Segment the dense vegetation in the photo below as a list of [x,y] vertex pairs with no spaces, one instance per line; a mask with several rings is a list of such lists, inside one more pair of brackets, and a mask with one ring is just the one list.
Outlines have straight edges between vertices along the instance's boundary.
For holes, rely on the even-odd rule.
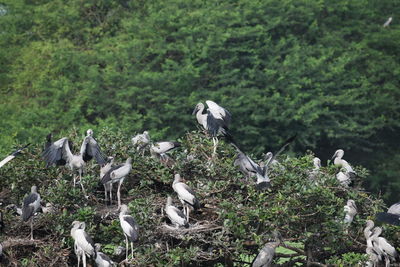
[[326,1],[322,0],[204,1],[165,0],[145,1],[135,0],[45,1],[4,0],[0,5],[0,65],[0,111],[2,115],[0,149],[0,155],[6,156],[16,143],[41,142],[50,131],[62,134],[73,126],[100,129],[105,126],[122,131],[127,134],[146,129],[157,139],[177,138],[193,127],[194,118],[189,115],[196,102],[213,99],[233,113],[232,132],[246,149],[259,155],[275,148],[277,144],[294,133],[299,134],[293,151],[301,155],[309,148],[325,161],[339,147],[346,151],[345,157],[351,162],[365,166],[374,173],[366,181],[367,189],[382,192],[389,203],[397,201],[400,193],[399,168],[399,76],[400,32],[396,16],[389,27],[383,29],[382,24],[389,16],[400,12],[400,6],[393,0]]
[[[210,164],[209,157],[212,153],[213,145],[210,139],[197,132],[188,133],[180,139],[183,146],[172,154],[176,161],[174,168],[167,168],[148,155],[140,156],[130,144],[129,136],[105,128],[96,136],[106,154],[114,156],[118,162],[123,162],[130,155],[133,159],[133,170],[124,182],[122,194],[124,203],[129,204],[130,212],[140,225],[140,239],[135,245],[134,259],[130,262],[136,266],[185,266],[192,264],[199,266],[209,266],[213,264],[220,266],[245,266],[250,263],[262,246],[271,236],[272,230],[279,230],[288,248],[278,248],[276,262],[288,266],[307,263],[332,264],[353,266],[366,260],[365,251],[366,242],[362,231],[366,220],[383,208],[383,202],[364,192],[360,186],[361,181],[367,174],[366,170],[358,167],[357,171],[360,175],[351,188],[342,187],[335,177],[336,166],[324,167],[315,180],[310,180],[310,172],[313,168],[311,153],[297,158],[284,156],[280,158],[283,167],[273,168],[270,174],[272,186],[267,192],[255,191],[254,180],[246,180],[233,164],[236,153],[232,146],[219,142],[218,155]],[[70,169],[62,167],[45,168],[40,156],[42,146],[36,145],[0,169],[0,200],[5,206],[11,203],[20,203],[32,184],[37,184],[44,203],[54,203],[55,213],[38,214],[35,218],[34,236],[38,240],[33,243],[26,239],[29,235],[29,224],[22,224],[19,218],[9,211],[5,213],[5,231],[0,240],[15,240],[7,249],[2,263],[23,266],[70,266],[76,263],[70,231],[72,221],[81,220],[87,222],[87,231],[95,241],[103,244],[103,250],[119,263],[123,258],[113,255],[115,248],[124,244],[124,239],[118,220],[117,204],[107,207],[104,203],[103,187],[99,183],[99,166],[93,163],[89,164],[83,182],[89,194],[89,200],[85,199],[79,186],[73,189]],[[186,183],[196,191],[202,207],[198,212],[191,213],[190,229],[171,230],[163,225],[169,223],[162,211],[168,194],[172,196],[177,207],[181,205],[172,189],[173,173],[179,173],[186,179]],[[350,198],[356,201],[358,213],[350,226],[343,223],[344,215],[343,207]],[[384,225],[384,236],[395,246],[400,247],[398,227]],[[74,131],[67,135],[75,144],[75,150],[83,136]]]

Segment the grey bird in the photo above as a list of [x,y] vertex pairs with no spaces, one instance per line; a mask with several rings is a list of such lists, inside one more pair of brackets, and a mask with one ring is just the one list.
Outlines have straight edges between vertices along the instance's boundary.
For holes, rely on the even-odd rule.
[[268,267],[272,265],[272,263],[275,253],[276,248],[282,243],[281,237],[278,233],[274,232],[274,235],[275,241],[266,243],[252,263],[252,267]]
[[96,256],[95,261],[98,267],[111,267],[116,265],[110,258],[110,257],[100,251],[101,247],[102,246],[98,243],[96,243],[95,246]]
[[72,224],[71,235],[74,240],[74,250],[78,260],[78,267],[80,262],[80,259],[82,256],[83,266],[86,267],[86,256],[90,257],[94,257],[95,256],[95,252],[94,243],[91,237],[85,232],[85,228],[86,224],[83,222],[78,221],[74,221]]
[[183,226],[187,228],[189,227],[188,221],[187,221],[186,217],[182,211],[176,207],[172,205],[172,199],[169,195],[167,198],[167,202],[165,207],[165,211],[172,224],[176,226],[176,228]]
[[34,215],[40,207],[40,196],[37,192],[37,188],[36,186],[32,186],[31,188],[31,192],[28,196],[24,198],[23,202],[22,213],[21,217],[24,222],[28,221],[30,218],[31,234],[31,240],[33,240],[33,217]]
[[381,212],[376,214],[376,219],[379,221],[394,225],[400,226],[400,202],[397,202],[390,207],[387,212]]
[[[100,183],[106,174],[108,172],[112,169],[114,162],[114,157],[108,157],[107,162],[107,163],[100,166]],[[112,184],[113,183],[105,183],[104,185],[103,183],[105,195],[105,201],[107,202],[108,200],[107,193],[111,194]],[[111,199],[110,200],[111,202]]]
[[121,205],[121,202],[120,189],[123,182],[126,177],[130,172],[132,169],[132,159],[129,157],[124,164],[119,165],[111,167],[108,171],[103,177],[101,181],[103,185],[109,184],[111,186],[110,191],[110,201],[112,201],[112,184],[114,183],[118,183],[117,195],[118,201],[118,209]]
[[162,142],[157,142],[151,145],[150,149],[150,153],[153,158],[158,159],[159,159],[162,163],[167,164],[173,160],[170,157],[167,153],[181,146],[182,145],[178,142],[166,141],[160,141]]
[[197,198],[196,197],[195,192],[188,186],[184,183],[180,175],[179,174],[175,174],[173,185],[172,184],[173,189],[178,195],[179,200],[180,200],[184,207],[184,213],[186,216],[187,222],[189,222],[189,215],[190,209],[192,209],[196,210],[200,208],[200,204]]
[[346,205],[344,206],[344,210],[346,214],[345,213],[344,223],[351,224],[352,220],[353,222],[354,217],[357,213],[357,207],[354,200],[350,199],[351,200],[348,200]]
[[133,259],[133,242],[137,241],[139,237],[139,226],[131,215],[127,214],[128,213],[128,209],[127,205],[123,204],[125,205],[121,205],[119,217],[121,227],[123,231],[125,237],[126,247],[126,260],[128,260],[128,240],[131,246],[131,255]]
[[141,134],[138,134],[131,139],[133,140],[131,140],[134,147],[136,147],[137,151],[143,155],[144,155],[145,150],[150,144],[150,136],[148,132],[149,131],[145,131]]
[[1,161],[0,162],[0,168],[4,166],[5,164],[13,159],[21,153],[21,151],[28,147],[31,144],[28,144],[16,150]]
[[213,155],[215,155],[218,143],[217,135],[222,135],[226,137],[231,138],[231,136],[228,131],[229,126],[231,121],[231,117],[232,117],[230,112],[213,101],[207,99],[206,103],[208,107],[206,114],[203,114],[205,107],[203,103],[198,103],[193,111],[193,115],[195,114],[198,122],[208,133],[212,137],[214,146],[213,147]]

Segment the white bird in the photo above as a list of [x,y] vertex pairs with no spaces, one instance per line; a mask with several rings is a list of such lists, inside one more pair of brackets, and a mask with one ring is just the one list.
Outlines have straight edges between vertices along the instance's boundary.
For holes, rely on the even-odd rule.
[[252,263],[252,267],[268,267],[272,266],[272,262],[274,257],[276,248],[282,243],[282,241],[279,235],[280,234],[274,233],[275,241],[266,243]]
[[374,222],[371,220],[367,220],[366,223],[366,228],[365,226],[363,233],[364,231],[364,236],[367,241],[369,238],[372,234],[372,228],[374,228]]
[[354,217],[357,213],[357,207],[354,200],[350,199],[351,200],[348,200],[346,205],[344,206],[344,210],[346,214],[345,213],[344,223],[351,224],[352,220],[353,222]]
[[376,242],[380,249],[381,250],[382,250],[386,257],[387,257],[391,260],[389,261],[396,261],[397,258],[399,258],[399,255],[395,248],[390,244],[388,242],[385,238],[379,236],[382,232],[382,228],[380,227],[375,227],[373,231],[373,235],[376,237],[372,240],[375,242]]
[[367,247],[366,249],[366,253],[368,256],[369,257],[369,261],[367,263],[367,267],[374,267],[378,266],[379,262],[379,255],[374,251],[372,247]]
[[108,256],[100,251],[101,247],[102,246],[98,243],[96,243],[95,246],[96,256],[95,261],[98,267],[108,267],[115,266],[115,262],[112,261],[109,256]]
[[176,227],[177,228],[181,226],[183,226],[187,228],[189,227],[188,221],[187,221],[186,217],[182,211],[176,207],[172,205],[172,199],[169,195],[167,198],[167,202],[165,207],[165,211],[172,224],[174,224]]
[[30,218],[31,234],[31,240],[33,240],[33,217],[34,215],[40,207],[40,196],[37,192],[37,188],[36,186],[32,186],[31,188],[31,192],[28,196],[24,198],[23,204],[22,213],[21,217],[24,222],[28,221]]
[[393,204],[388,210],[387,212],[383,212],[377,213],[376,218],[378,220],[382,222],[388,223],[394,225],[400,226],[400,202]]
[[199,124],[201,124],[208,134],[212,136],[214,147],[213,152],[213,156],[216,152],[217,147],[218,143],[217,135],[221,134],[226,137],[231,138],[231,136],[228,131],[229,125],[231,121],[231,115],[229,111],[210,100],[207,100],[206,103],[208,107],[207,114],[203,114],[205,107],[203,103],[198,103],[194,109],[193,114],[196,114],[196,118]]
[[18,155],[20,154],[23,149],[27,148],[30,144],[28,144],[18,149],[9,155],[0,162],[0,168],[4,166],[5,164],[13,159]]
[[95,256],[95,252],[94,243],[92,239],[85,231],[85,226],[86,226],[84,222],[76,221],[75,220],[72,224],[71,235],[74,240],[74,248],[78,261],[78,265],[79,267],[80,257],[82,257],[83,265],[85,267],[86,267],[86,256],[90,257],[94,257]]
[[144,153],[146,148],[150,143],[150,137],[148,131],[144,131],[142,134],[138,134],[132,138],[132,145],[136,147],[138,152],[142,153],[142,156]]
[[163,163],[167,165],[173,161],[169,156],[167,153],[171,151],[176,148],[180,147],[182,145],[178,142],[163,141],[161,142],[157,142],[151,145],[150,149],[150,153],[153,158],[158,159]]
[[[42,154],[42,156],[46,163],[46,167],[53,165],[63,165],[67,164],[73,172],[76,168],[78,171],[80,181],[84,171],[85,163],[93,158],[95,158],[98,164],[102,165],[106,163],[106,160],[96,140],[92,136],[93,132],[90,128],[87,132],[87,135],[84,139],[81,146],[79,154],[76,155],[72,154],[70,147],[70,141],[65,137],[58,140],[52,143],[51,138],[51,133],[47,137],[47,141],[45,145],[45,149]],[[76,175],[73,176],[74,186],[76,185]],[[81,186],[83,191],[85,192],[82,182],[81,181]]]
[[[103,165],[100,166],[100,180],[101,182],[106,173],[110,171],[113,166],[114,162],[114,157],[108,157],[107,163]],[[105,199],[106,203],[108,200],[107,193],[108,191],[111,195],[112,183],[106,183],[104,184],[103,184],[105,192]],[[110,200],[111,202],[111,199]]]
[[391,23],[393,19],[393,17],[389,17],[383,25],[383,27],[388,27]]
[[133,242],[136,242],[138,239],[138,235],[139,227],[138,225],[132,216],[127,214],[128,213],[128,209],[127,205],[123,204],[125,205],[121,205],[121,208],[119,216],[120,224],[122,229],[125,236],[126,246],[126,261],[128,258],[128,240],[129,240],[131,247],[131,253],[133,259]]
[[347,172],[343,172],[341,171],[336,174],[336,178],[339,180],[340,184],[344,186],[344,187],[348,187],[351,182],[350,176]]
[[318,157],[314,157],[313,162],[314,168],[310,173],[309,178],[312,180],[316,180],[316,179],[320,172],[321,165],[321,161]]
[[120,189],[123,182],[126,177],[130,172],[132,168],[132,160],[130,157],[126,160],[125,164],[120,165],[111,167],[111,168],[103,177],[101,181],[103,185],[108,184],[110,184],[111,188],[110,189],[110,201],[112,201],[112,184],[118,182],[117,196],[118,200],[118,208],[121,206]]
[[346,171],[344,172],[349,175],[350,178],[354,178],[356,175],[356,174],[349,163],[345,160],[341,158],[344,156],[344,152],[342,149],[338,149],[333,156],[332,159],[334,159],[334,164],[337,166],[343,167]]
[[184,207],[184,213],[186,216],[187,221],[189,222],[189,213],[191,208],[195,210],[199,209],[200,208],[200,204],[198,200],[195,195],[195,192],[188,186],[184,183],[183,184],[182,179],[179,174],[175,174],[174,181],[172,186],[174,191],[178,194],[178,198],[179,198]]

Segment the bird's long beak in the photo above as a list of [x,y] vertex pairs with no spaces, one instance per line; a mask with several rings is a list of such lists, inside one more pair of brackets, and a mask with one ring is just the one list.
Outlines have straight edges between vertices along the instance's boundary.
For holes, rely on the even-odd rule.
[[193,111],[192,114],[193,115],[195,115],[199,109],[198,106],[196,106]]
[[334,152],[336,153],[332,156],[332,160],[337,156],[337,152]]

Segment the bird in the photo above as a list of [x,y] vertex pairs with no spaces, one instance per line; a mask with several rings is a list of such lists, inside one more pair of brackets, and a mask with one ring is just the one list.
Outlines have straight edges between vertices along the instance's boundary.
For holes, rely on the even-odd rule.
[[320,172],[321,165],[321,161],[318,157],[314,157],[313,161],[314,169],[310,172],[309,177],[311,180],[315,180]]
[[366,250],[366,254],[368,255],[369,261],[367,263],[367,267],[373,267],[378,266],[379,260],[379,255],[374,251],[372,247],[367,247]]
[[189,213],[191,208],[195,210],[199,209],[200,208],[200,204],[198,200],[195,195],[195,192],[188,186],[184,183],[182,181],[180,174],[175,174],[174,179],[174,181],[172,186],[174,191],[178,194],[178,198],[179,198],[184,207],[184,213],[186,216],[187,221],[189,222]]
[[[87,135],[84,139],[81,146],[79,154],[76,155],[72,154],[70,147],[70,141],[65,137],[58,140],[53,143],[51,140],[51,133],[47,137],[47,141],[42,156],[46,163],[46,167],[54,165],[63,165],[67,164],[73,172],[76,168],[78,171],[80,181],[84,171],[85,163],[93,158],[95,158],[98,164],[101,165],[106,163],[106,159],[101,150],[96,140],[92,136],[93,132],[90,128],[87,132]],[[76,185],[76,177],[74,174],[73,178],[74,186]],[[85,192],[82,182],[81,184],[82,190]]]
[[149,131],[145,131],[141,134],[138,134],[132,138],[132,145],[136,147],[137,151],[143,155],[144,155],[145,149],[150,143],[150,136],[148,132]]
[[234,166],[238,166],[239,170],[248,178],[256,176],[257,170],[259,168],[260,168],[258,164],[256,163],[249,157],[247,155],[240,151],[238,151],[238,153],[234,162]]
[[1,161],[0,162],[0,168],[4,166],[5,164],[13,159],[21,153],[21,151],[28,147],[31,144],[28,144],[16,150],[9,155]]
[[45,214],[50,213],[48,214],[52,214],[56,212],[56,210],[53,204],[49,202],[47,203],[46,203],[44,207],[42,206],[41,208],[43,213]]
[[393,19],[393,17],[389,17],[383,25],[383,27],[388,27],[391,23]]
[[367,241],[369,237],[370,237],[372,233],[372,229],[374,228],[374,222],[371,220],[367,220],[366,222],[366,226],[363,231],[364,232],[364,236]]
[[388,242],[384,237],[380,237],[380,235],[382,232],[382,228],[380,227],[375,227],[373,230],[373,235],[375,236],[375,240],[372,241],[377,242],[378,247],[379,245],[380,250],[382,250],[384,254],[388,257],[390,261],[396,261],[397,258],[399,258],[399,255],[395,248],[389,243]]
[[172,199],[169,195],[167,198],[167,202],[165,207],[165,211],[172,224],[176,226],[176,228],[183,226],[187,228],[189,227],[189,224],[186,218],[186,217],[182,211],[176,207],[172,205]]
[[270,242],[266,243],[252,263],[252,267],[267,267],[272,266],[272,262],[275,254],[275,249],[282,243],[282,239],[278,233],[274,232],[274,235],[275,241]]
[[121,227],[123,231],[125,237],[126,247],[126,260],[128,260],[128,241],[130,242],[131,248],[131,255],[133,259],[133,242],[137,242],[139,235],[139,226],[131,215],[128,215],[128,209],[127,205],[123,204],[124,205],[121,205],[119,217]]
[[376,219],[379,221],[394,225],[400,226],[400,202],[397,202],[390,207],[387,212],[381,212],[376,214]]
[[347,173],[348,174],[350,178],[354,178],[356,175],[356,174],[349,163],[346,160],[342,159],[342,158],[344,154],[344,150],[340,149],[338,149],[334,154],[332,158],[335,165],[338,166],[342,167],[345,169],[345,173]]
[[348,187],[351,182],[350,176],[347,172],[343,172],[341,171],[336,174],[337,181],[338,180],[342,186],[347,187]]
[[353,222],[354,217],[357,213],[357,207],[354,200],[350,199],[349,199],[344,207],[344,210],[346,214],[344,219],[344,223],[351,224],[352,220]]
[[32,185],[31,189],[31,193],[27,196],[24,198],[23,202],[22,213],[21,217],[24,222],[28,221],[30,218],[31,234],[31,240],[35,240],[33,238],[33,217],[34,215],[40,207],[40,196],[37,192],[37,187]]
[[108,267],[115,266],[115,262],[112,261],[109,256],[108,256],[100,251],[101,247],[102,246],[98,243],[95,243],[95,254],[96,256],[95,261],[98,267]]
[[160,141],[162,142],[157,142],[151,145],[150,149],[150,153],[153,158],[158,159],[163,163],[167,165],[172,162],[172,160],[167,153],[176,148],[180,147],[182,143],[177,142],[165,141]]
[[287,145],[288,146],[296,139],[297,135],[298,134],[296,134],[285,140],[283,144],[280,145],[279,149],[276,153],[268,152],[267,152],[265,156],[265,160],[267,163],[268,161],[270,166],[277,165],[281,164],[275,159],[286,149]]
[[111,167],[108,171],[103,177],[101,181],[103,185],[110,184],[110,201],[112,201],[112,184],[118,182],[117,196],[118,200],[118,209],[121,205],[120,190],[122,184],[124,180],[131,170],[132,168],[132,158],[129,157],[124,164],[119,165]]
[[[103,178],[108,171],[110,171],[113,166],[114,162],[114,157],[108,157],[107,162],[107,163],[100,166],[100,182],[101,182]],[[105,192],[105,199],[106,203],[108,201],[107,196],[107,192],[109,192],[111,194],[112,183],[105,183],[107,184],[103,184]]]
[[86,267],[86,256],[90,257],[94,257],[95,256],[95,252],[94,243],[91,237],[85,232],[85,228],[86,224],[84,222],[78,221],[74,221],[72,224],[71,235],[74,240],[74,250],[78,260],[78,265],[79,267],[80,259],[82,256],[83,266]]
[[206,103],[208,107],[207,109],[207,113],[203,114],[205,107],[203,103],[198,103],[193,111],[192,115],[195,115],[198,122],[207,132],[213,139],[213,155],[215,155],[218,143],[218,138],[216,137],[220,134],[226,137],[230,140],[232,137],[228,131],[229,126],[231,121],[231,117],[232,117],[230,112],[213,101],[207,99]]

